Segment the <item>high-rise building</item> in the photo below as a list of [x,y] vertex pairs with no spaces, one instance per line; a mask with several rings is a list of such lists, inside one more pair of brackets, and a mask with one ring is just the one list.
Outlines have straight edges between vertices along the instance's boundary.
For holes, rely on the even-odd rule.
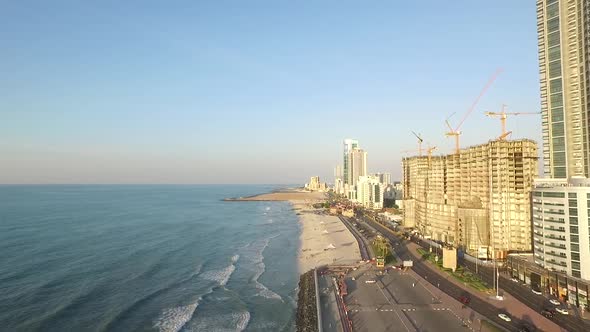
[[374,176],[376,176],[382,184],[386,186],[390,184],[391,184],[391,174],[389,173],[375,173]]
[[349,154],[348,161],[348,182],[351,186],[355,186],[360,176],[367,176],[367,152],[363,150],[358,148],[354,148]]
[[590,180],[584,177],[567,179],[539,179],[535,181],[535,188],[533,194],[533,217],[534,257],[535,263],[549,270],[561,272],[574,277],[590,280],[590,232],[588,219],[590,204]]
[[365,208],[374,209],[381,209],[383,206],[383,201],[384,187],[377,176],[360,176],[358,180],[357,186],[357,192],[356,201],[362,204]]
[[537,176],[538,168],[537,146],[535,142],[527,139],[510,141],[496,140],[484,144],[463,149],[457,154],[430,157],[424,156],[409,157],[402,159],[404,207],[404,226],[415,227],[424,236],[447,242],[462,248],[473,255],[482,249],[487,253],[495,252],[499,258],[511,250],[524,251],[531,251],[531,226],[530,196],[533,180]]
[[343,175],[342,173],[344,185],[345,184],[351,184],[353,183],[349,182],[350,177],[349,162],[349,156],[353,149],[358,148],[358,140],[354,139],[345,139],[343,143]]
[[[548,179],[536,179],[533,191],[532,220],[535,263],[554,273],[563,273],[570,277],[590,279],[590,266],[584,263],[590,259],[590,231],[588,223],[588,208],[590,208],[590,180],[588,180],[590,167],[590,119],[589,115],[590,77],[590,0],[537,0],[537,24],[538,36],[543,140],[544,172]],[[551,278],[541,279],[541,284],[552,285]]]
[[590,61],[590,0],[537,0],[537,20],[541,97],[543,149],[544,162],[543,166],[544,174],[552,178],[568,178],[574,176],[589,176],[590,162],[589,119],[590,87],[589,77]]

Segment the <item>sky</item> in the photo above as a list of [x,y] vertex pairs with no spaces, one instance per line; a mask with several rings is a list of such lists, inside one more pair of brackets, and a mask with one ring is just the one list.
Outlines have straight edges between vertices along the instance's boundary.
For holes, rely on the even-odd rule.
[[[278,183],[303,184],[316,174],[324,181],[332,182],[334,167],[342,163],[342,140],[354,137],[368,153],[368,172],[391,172],[393,179],[400,179],[402,151],[419,149],[412,131],[422,134],[426,145],[437,146],[436,154],[452,152],[455,141],[444,136],[447,116],[454,127],[459,123],[490,77],[499,67],[503,70],[462,126],[461,147],[484,143],[500,134],[500,120],[486,117],[483,111],[500,111],[502,103],[512,112],[539,112],[540,106],[535,1],[498,0],[494,1],[231,1],[34,1],[25,0],[0,3],[0,183],[236,183]],[[524,115],[508,118],[508,129],[513,131],[512,138],[530,138],[541,144],[541,115]]]

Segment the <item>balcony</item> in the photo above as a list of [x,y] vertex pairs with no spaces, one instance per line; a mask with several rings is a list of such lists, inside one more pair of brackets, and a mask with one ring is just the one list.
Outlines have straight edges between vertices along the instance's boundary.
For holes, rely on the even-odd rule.
[[559,245],[551,243],[545,243],[545,246],[554,248],[558,249],[562,249],[565,250],[566,248],[567,247],[563,244],[559,244]]
[[565,253],[557,253],[553,251],[545,251],[545,255],[548,255],[564,259],[567,259],[567,257]]

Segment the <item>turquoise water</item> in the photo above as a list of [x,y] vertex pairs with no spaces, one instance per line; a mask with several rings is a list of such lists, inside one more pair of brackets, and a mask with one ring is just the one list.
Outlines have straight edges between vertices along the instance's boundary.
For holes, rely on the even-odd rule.
[[293,331],[296,290],[298,280],[296,258],[300,230],[296,215],[287,202],[222,202],[222,198],[244,196],[272,190],[275,186],[163,186],[0,186],[0,330],[35,331]]

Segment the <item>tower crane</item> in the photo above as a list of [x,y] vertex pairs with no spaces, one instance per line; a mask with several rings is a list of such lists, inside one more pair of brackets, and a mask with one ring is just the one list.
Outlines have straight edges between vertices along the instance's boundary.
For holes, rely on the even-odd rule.
[[422,148],[423,138],[418,134],[413,131],[412,130],[413,135],[418,139],[419,151],[419,156],[422,156]]
[[502,107],[502,111],[500,112],[485,112],[484,114],[489,117],[497,117],[499,118],[501,122],[502,134],[496,139],[501,140],[507,139],[506,138],[513,132],[511,131],[506,131],[506,120],[509,114],[510,115],[526,115],[541,114],[541,112],[508,112],[508,114],[505,110],[507,105],[503,104]]
[[466,119],[470,114],[476,106],[481,98],[502,71],[502,69],[500,68],[496,70],[496,71],[488,81],[468,110],[462,119],[457,126],[453,129],[448,120],[451,117],[448,117],[445,121],[449,131],[444,134],[448,137],[453,136],[455,137],[455,152],[457,155],[460,151],[459,137],[462,133],[460,129]]

